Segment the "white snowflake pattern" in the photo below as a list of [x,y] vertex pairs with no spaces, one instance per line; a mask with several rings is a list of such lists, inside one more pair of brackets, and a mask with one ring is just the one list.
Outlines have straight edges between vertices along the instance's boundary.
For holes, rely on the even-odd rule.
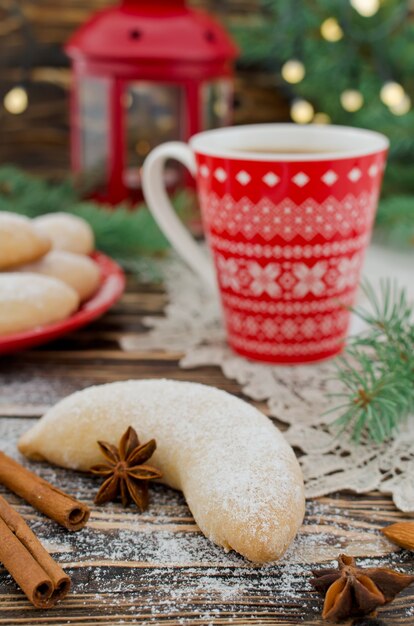
[[259,323],[258,322],[255,318],[251,316],[246,316],[243,330],[249,335],[256,336],[260,329]]
[[287,339],[293,339],[298,332],[298,327],[296,323],[292,320],[287,319],[283,324],[282,323],[281,329],[283,336]]
[[278,331],[278,327],[277,324],[271,319],[269,318],[264,321],[262,325],[262,329],[267,339],[273,339],[276,335]]
[[276,279],[281,274],[281,269],[279,265],[275,263],[270,263],[263,267],[258,263],[253,261],[248,263],[247,268],[250,275],[253,279],[250,286],[250,290],[254,295],[259,296],[265,293],[274,298],[280,294],[281,290],[280,286],[277,284]]
[[313,319],[311,318],[307,318],[303,323],[301,327],[302,334],[308,339],[310,339],[314,337],[317,330],[317,325]]
[[239,268],[236,259],[232,258],[227,259],[219,254],[217,257],[217,263],[219,279],[221,284],[223,288],[229,288],[236,292],[240,292]]
[[221,198],[214,192],[203,192],[201,201],[205,223],[218,234],[227,233],[234,235],[241,232],[248,240],[259,234],[269,243],[274,237],[282,237],[286,243],[291,242],[294,237],[299,235],[309,241],[318,233],[330,241],[337,234],[349,238],[353,229],[357,231],[357,236],[361,236],[370,227],[377,202],[376,194],[364,192],[357,196],[349,194],[340,201],[330,196],[320,203],[310,198],[299,205],[288,199],[275,203],[266,197],[255,203],[246,197],[236,200],[227,193]]
[[229,325],[232,330],[236,333],[240,333],[242,331],[243,327],[243,318],[239,315],[232,313],[231,309],[227,309],[227,314],[229,321]]
[[358,283],[361,263],[361,254],[356,254],[349,258],[342,258],[338,264],[338,268],[339,274],[336,285],[338,290],[341,291],[349,287],[354,287]]
[[324,281],[322,280],[326,273],[327,269],[327,263],[324,261],[318,261],[313,267],[309,267],[303,263],[296,263],[293,267],[293,273],[298,280],[293,290],[294,297],[303,297],[310,293],[317,296],[322,295],[326,289]]
[[332,333],[335,329],[335,326],[333,316],[326,316],[321,320],[320,325],[320,329],[323,335],[328,335]]

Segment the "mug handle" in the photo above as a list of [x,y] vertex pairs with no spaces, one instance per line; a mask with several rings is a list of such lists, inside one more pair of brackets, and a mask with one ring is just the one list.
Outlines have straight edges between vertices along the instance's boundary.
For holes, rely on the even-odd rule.
[[213,268],[208,258],[203,252],[200,246],[180,221],[171,203],[165,190],[163,172],[166,160],[171,158],[178,161],[188,168],[192,175],[196,176],[196,163],[194,154],[187,144],[180,142],[168,142],[157,147],[149,154],[144,163],[142,174],[142,183],[145,200],[153,216],[164,234],[178,253],[212,290],[217,291],[217,284]]

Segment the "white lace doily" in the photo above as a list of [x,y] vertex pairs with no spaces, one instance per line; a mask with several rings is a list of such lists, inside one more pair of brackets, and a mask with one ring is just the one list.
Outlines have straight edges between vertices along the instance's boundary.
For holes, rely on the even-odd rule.
[[[273,366],[252,362],[236,355],[227,347],[218,302],[206,291],[198,278],[178,259],[172,258],[162,266],[169,301],[163,318],[145,318],[145,322],[151,329],[147,335],[127,335],[120,340],[123,350],[163,350],[167,345],[169,350],[183,352],[185,356],[180,361],[181,368],[194,368],[202,366],[219,366],[226,377],[239,383],[244,394],[255,401],[266,402],[269,415],[288,425],[285,436],[298,452],[304,475],[308,497],[315,497],[346,489],[360,493],[375,490],[391,494],[395,504],[401,511],[414,513],[414,419],[410,419],[393,441],[379,446],[366,441],[356,447],[345,438],[336,438],[328,426],[337,416],[325,413],[335,405],[329,394],[338,390],[333,361],[328,361],[322,364],[292,367]],[[398,254],[372,247],[366,265],[366,273],[371,281],[382,275],[398,275],[399,283],[409,286],[413,260],[411,256],[402,257]]]

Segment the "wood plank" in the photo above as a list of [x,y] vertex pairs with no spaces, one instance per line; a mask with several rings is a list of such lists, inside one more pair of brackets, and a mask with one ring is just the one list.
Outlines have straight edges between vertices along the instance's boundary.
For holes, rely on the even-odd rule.
[[[376,492],[360,496],[344,493],[309,501],[304,524],[286,557],[276,564],[258,568],[234,553],[227,554],[206,539],[199,530],[181,494],[160,485],[154,485],[149,509],[142,516],[131,508],[124,510],[118,503],[97,508],[92,502],[100,481],[89,476],[19,459],[33,470],[92,506],[91,520],[86,529],[76,534],[68,533],[0,486],[0,491],[25,518],[46,546],[72,577],[73,590],[67,600],[51,611],[34,611],[5,571],[0,568],[0,624],[33,626],[71,624],[75,626],[129,624],[210,625],[309,624],[323,626],[320,616],[322,600],[309,584],[312,566],[330,563],[342,552],[360,556],[362,564],[387,566],[406,572],[413,572],[413,553],[396,549],[380,532],[381,527],[404,518],[388,497]],[[159,352],[121,353],[115,338],[131,324],[146,332],[139,315],[160,314],[165,299],[130,281],[128,294],[109,315],[79,333],[39,349],[7,357],[0,362],[0,449],[18,458],[16,444],[18,438],[47,408],[66,395],[91,384],[131,378],[166,377],[206,382],[241,396],[239,387],[214,367],[183,371],[178,368],[179,353]],[[381,611],[379,621],[365,621],[364,626],[414,625],[414,591],[412,587],[404,591],[392,604]]]
[[[127,623],[143,624],[147,623],[222,624],[246,623],[299,624],[305,615],[312,617],[312,623],[322,624],[318,617],[321,601],[308,584],[312,566],[331,560],[341,551],[362,556],[365,564],[380,563],[408,572],[412,566],[411,555],[397,550],[377,531],[384,525],[401,517],[389,500],[374,492],[361,498],[345,494],[340,498],[324,498],[308,502],[305,523],[287,557],[278,565],[255,567],[234,553],[226,555],[203,536],[195,524],[181,494],[160,485],[154,486],[149,510],[142,515],[113,503],[98,509],[91,504],[98,481],[94,478],[40,464],[25,464],[64,489],[68,489],[92,507],[91,523],[82,532],[75,534],[66,533],[11,493],[0,490],[28,521],[54,556],[71,575],[75,589],[67,600],[51,612],[36,611],[35,622],[30,615],[30,608],[8,577],[0,574],[0,624],[13,623],[42,624],[55,623],[86,624],[93,617],[94,623],[110,624]],[[409,623],[414,596],[408,590],[383,613],[384,624]],[[1,419],[0,424],[0,442],[5,442],[4,432],[8,432],[6,451],[15,454],[15,440],[30,424],[30,420]]]

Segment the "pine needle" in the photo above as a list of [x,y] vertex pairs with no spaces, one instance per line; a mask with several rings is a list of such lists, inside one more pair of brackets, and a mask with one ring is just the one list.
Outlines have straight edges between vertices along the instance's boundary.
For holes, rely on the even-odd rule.
[[368,331],[351,339],[351,343],[344,356],[338,360],[337,377],[344,387],[343,393],[335,394],[339,406],[332,411],[341,410],[342,414],[334,423],[338,435],[348,433],[354,442],[359,443],[363,437],[380,443],[392,437],[409,415],[414,413],[414,325],[412,319],[412,310],[408,302],[406,291],[390,280],[385,280],[380,283],[379,296],[371,284],[365,282],[362,287],[369,303],[369,309],[356,308],[352,311],[368,324]]
[[[397,283],[388,280],[380,283],[379,295],[368,282],[362,287],[369,304],[368,308],[355,308],[354,312],[368,325],[368,331],[352,339],[344,357],[338,359],[337,379],[343,383],[344,391],[335,395],[338,405],[333,411],[341,411],[341,417],[333,423],[339,434],[348,433],[355,442],[367,437],[378,443],[390,438],[414,410],[414,327],[411,308],[405,290],[398,287]],[[30,176],[15,168],[5,166],[0,168],[0,210],[13,211],[32,218],[48,212],[65,211],[83,217],[93,228],[98,248],[119,261],[127,270],[137,274],[141,280],[160,280],[156,263],[151,263],[149,254],[159,255],[169,246],[144,204],[132,211],[126,206],[106,208],[91,202],[82,202],[70,181],[54,185]],[[174,199],[178,212],[184,215],[191,200],[189,193],[181,192]]]
[[[53,184],[29,175],[18,169],[10,166],[2,166],[0,170],[0,210],[15,212],[30,218],[53,212],[64,211],[81,217],[88,222],[94,231],[97,249],[117,260],[124,268],[137,274],[139,278],[147,279],[148,275],[153,277],[160,276],[154,264],[153,270],[150,269],[151,261],[147,258],[144,264],[141,257],[161,254],[170,246],[159,229],[148,209],[144,204],[131,208],[125,204],[115,207],[103,206],[91,201],[83,201],[79,196],[73,184],[69,180],[58,184]],[[191,200],[189,193],[183,191],[176,194],[172,201],[181,217],[186,217]]]

